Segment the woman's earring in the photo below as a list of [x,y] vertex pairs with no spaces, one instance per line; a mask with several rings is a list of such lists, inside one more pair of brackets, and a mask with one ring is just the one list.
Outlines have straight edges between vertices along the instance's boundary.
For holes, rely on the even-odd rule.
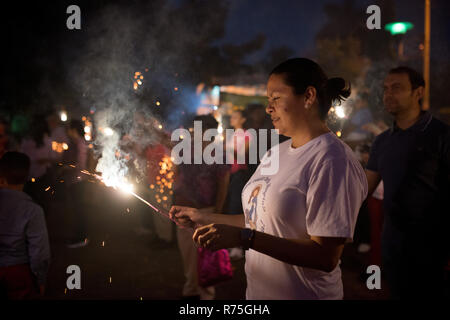
[[307,111],[310,107],[310,104],[305,104],[305,108]]

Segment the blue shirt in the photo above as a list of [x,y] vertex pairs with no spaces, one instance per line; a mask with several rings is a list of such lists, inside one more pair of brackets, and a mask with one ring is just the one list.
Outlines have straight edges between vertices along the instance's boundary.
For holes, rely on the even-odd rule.
[[6,189],[0,189],[0,267],[12,266],[22,264],[29,264],[39,284],[44,284],[46,279],[50,260],[50,252],[48,236],[44,214],[42,208],[32,201],[32,200],[25,192]]
[[449,240],[448,233],[450,200],[450,127],[436,119],[428,112],[423,112],[418,121],[410,127],[404,130],[395,125],[390,129],[379,135],[373,144],[367,169],[380,174],[384,184],[384,209],[385,215],[382,240],[385,256],[392,260],[403,258],[411,267],[413,258],[422,261],[431,261],[437,256],[446,255],[449,251]]

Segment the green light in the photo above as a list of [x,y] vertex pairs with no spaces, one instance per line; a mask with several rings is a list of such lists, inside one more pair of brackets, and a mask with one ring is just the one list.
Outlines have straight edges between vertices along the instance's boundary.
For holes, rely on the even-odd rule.
[[385,30],[389,31],[392,34],[390,35],[404,34],[409,30],[413,28],[413,24],[409,22],[394,22],[390,23],[385,26]]

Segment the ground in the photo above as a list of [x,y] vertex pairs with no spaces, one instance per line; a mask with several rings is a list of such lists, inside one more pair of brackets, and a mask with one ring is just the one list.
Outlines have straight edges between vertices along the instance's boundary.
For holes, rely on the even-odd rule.
[[[62,197],[55,193],[47,211],[47,219],[52,255],[45,298],[49,300],[86,300],[107,299],[142,300],[180,299],[184,278],[181,259],[175,240],[169,244],[158,241],[152,234],[136,235],[136,229],[141,223],[135,200],[119,192],[96,185],[86,191],[87,204],[76,204],[71,215]],[[357,253],[354,246],[348,245],[344,252],[341,265],[343,277],[345,299],[386,299],[385,283],[380,290],[368,290],[364,282],[360,280],[360,274],[363,269],[364,255]],[[233,299],[244,299],[246,283],[244,269],[244,260],[233,261],[234,275],[232,280],[216,285],[216,298],[220,300]],[[88,219],[89,244],[83,248],[67,249],[66,243],[73,231],[73,215],[81,212],[87,213]],[[81,270],[81,289],[66,290],[66,282],[68,275],[66,271],[69,265],[78,265]],[[144,213],[150,215],[155,214],[149,209]]]

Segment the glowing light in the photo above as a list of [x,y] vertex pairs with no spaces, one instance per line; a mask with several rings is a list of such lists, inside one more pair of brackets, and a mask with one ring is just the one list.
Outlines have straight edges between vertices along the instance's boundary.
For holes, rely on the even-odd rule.
[[34,182],[35,182],[35,178],[31,178],[31,181]]
[[214,105],[213,108],[213,110],[218,110],[218,106],[216,105]]
[[161,129],[163,128],[162,125],[159,125],[158,128]]
[[60,117],[61,121],[65,122],[66,120],[67,122],[68,116],[67,118],[67,113],[64,111],[63,110],[60,114]]
[[90,133],[91,132],[91,128],[89,126],[85,126],[84,128],[84,132],[86,133]]
[[337,131],[336,134],[338,137],[341,137],[342,134],[341,131]]
[[414,27],[412,23],[408,22],[392,22],[394,23],[390,23],[385,26],[385,30],[389,31],[392,34],[390,35],[404,34],[409,30],[413,28]]
[[108,136],[112,136],[114,133],[114,132],[111,128],[107,127],[103,130],[104,135]]
[[345,118],[346,114],[345,116],[344,108],[342,106],[338,106],[335,108],[335,112],[337,116],[337,117],[341,118]]
[[91,140],[91,136],[89,134],[85,134],[84,137],[86,141],[90,141]]
[[219,134],[222,134],[223,132],[223,128],[221,124],[219,124],[218,129],[217,129]]
[[160,106],[160,102],[158,101],[156,101],[156,105],[159,106]]
[[174,90],[177,91],[178,91],[178,87],[175,87]]
[[59,143],[55,141],[52,141],[52,150],[58,153],[62,153],[64,150],[68,150],[68,145],[65,143]]

